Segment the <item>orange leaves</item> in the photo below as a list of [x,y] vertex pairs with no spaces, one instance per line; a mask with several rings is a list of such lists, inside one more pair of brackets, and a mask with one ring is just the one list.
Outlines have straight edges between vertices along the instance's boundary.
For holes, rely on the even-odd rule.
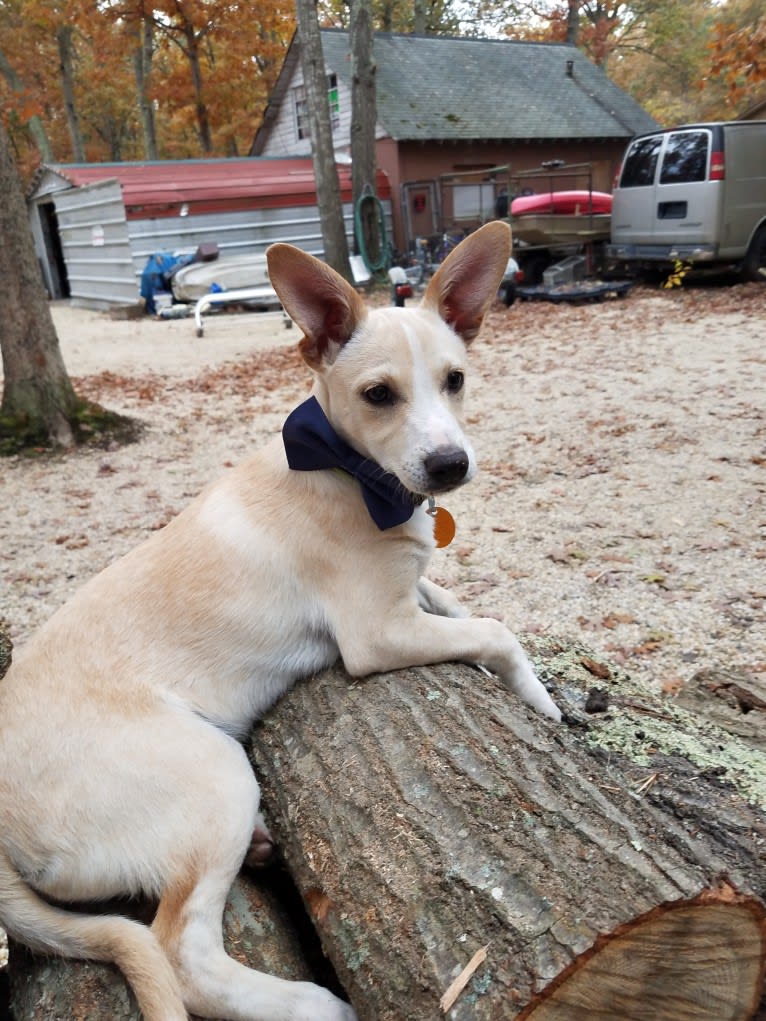
[[[293,8],[290,0],[270,0],[254,7],[239,0],[185,0],[184,4],[162,0],[147,5],[143,0],[119,0],[95,5],[87,0],[28,0],[0,5],[0,97],[6,110],[12,111],[11,128],[18,149],[29,149],[25,126],[35,113],[43,118],[57,162],[73,158],[63,107],[56,34],[62,26],[71,26],[75,76],[74,95],[88,160],[145,159],[134,58],[140,46],[145,19],[149,18],[151,67],[146,68],[146,88],[155,111],[161,157],[199,157],[203,151],[198,115],[201,103],[206,111],[212,155],[225,156],[248,151],[293,30]],[[31,166],[34,153],[21,160]]]
[[[758,84],[766,81],[766,15],[761,15],[744,23],[731,20],[721,21],[714,28],[710,45],[712,75],[722,80],[728,90],[729,100],[736,105],[748,97],[756,98]],[[736,10],[730,3],[726,9],[727,15],[736,14]]]

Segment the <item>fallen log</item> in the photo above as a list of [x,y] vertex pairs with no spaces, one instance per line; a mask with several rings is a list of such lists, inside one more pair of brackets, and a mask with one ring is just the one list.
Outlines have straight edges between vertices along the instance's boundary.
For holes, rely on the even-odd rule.
[[352,682],[339,668],[298,686],[254,732],[252,751],[273,830],[341,981],[363,1021],[431,1021],[445,1013],[454,1021],[583,1021],[650,1017],[670,1021],[744,1021],[755,1015],[763,990],[766,943],[764,850],[766,846],[766,756],[760,751],[625,678],[582,648],[529,639],[541,676],[553,682],[568,716],[563,727],[540,717],[475,668],[451,664],[401,671]]
[[[456,1021],[573,1021],[654,1017],[659,1021],[745,1021],[754,1017],[763,987],[765,948],[766,763],[762,752],[639,686],[579,646],[528,639],[541,676],[553,684],[568,719],[557,726],[532,713],[494,681],[470,667],[450,664],[351,681],[339,668],[298,686],[256,730],[252,746],[272,827],[337,974],[363,1021],[421,1021],[446,1016]],[[13,952],[11,969],[15,1020],[136,1021],[135,1008],[119,973],[105,966],[42,959]],[[307,976],[298,950],[293,971],[280,956],[281,930],[263,931],[264,896],[256,896],[255,910],[235,888],[236,922],[228,918],[229,937],[251,965],[294,977]]]

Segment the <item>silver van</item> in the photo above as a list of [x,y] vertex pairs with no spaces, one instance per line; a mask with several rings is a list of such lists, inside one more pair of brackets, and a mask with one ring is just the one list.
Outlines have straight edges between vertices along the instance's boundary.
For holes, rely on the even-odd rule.
[[615,179],[607,260],[625,267],[654,267],[680,260],[695,267],[735,267],[746,279],[766,281],[766,121],[739,121],[694,124],[636,136],[628,147]]

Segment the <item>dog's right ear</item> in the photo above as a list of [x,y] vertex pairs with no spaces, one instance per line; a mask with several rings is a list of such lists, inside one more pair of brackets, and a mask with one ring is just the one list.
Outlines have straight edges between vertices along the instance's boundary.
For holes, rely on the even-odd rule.
[[271,282],[287,313],[303,331],[304,336],[299,345],[304,360],[313,368],[318,369],[323,362],[332,363],[340,349],[350,338],[367,313],[364,303],[352,286],[330,267],[316,258],[289,244],[277,243],[270,246],[266,253]]

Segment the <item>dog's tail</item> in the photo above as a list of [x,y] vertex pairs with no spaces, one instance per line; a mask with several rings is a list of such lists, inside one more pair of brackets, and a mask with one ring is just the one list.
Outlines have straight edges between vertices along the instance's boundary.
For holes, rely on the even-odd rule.
[[145,925],[119,916],[78,914],[49,904],[36,894],[24,881],[4,851],[0,847],[0,923],[12,937],[35,951],[69,957],[114,963],[124,974],[133,991],[145,1021],[187,1021],[188,1015],[184,1007],[179,984],[168,960],[153,932]]

